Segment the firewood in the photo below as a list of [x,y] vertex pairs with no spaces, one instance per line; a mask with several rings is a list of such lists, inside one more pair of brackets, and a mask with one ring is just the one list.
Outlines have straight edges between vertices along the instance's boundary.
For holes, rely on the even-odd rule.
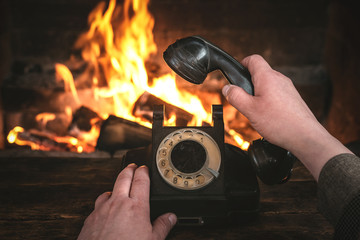
[[155,96],[147,92],[144,92],[138,99],[135,103],[134,105],[133,112],[132,112],[134,116],[139,117],[140,117],[149,121],[150,122],[152,122],[153,112],[153,106],[156,105],[164,105],[165,107],[165,119],[170,119],[171,116],[174,115],[176,116],[176,126],[185,126],[192,120],[193,116],[192,114],[174,105],[170,104]]
[[100,134],[98,139],[96,149],[107,151],[113,153],[117,150],[134,148],[139,147],[146,146],[150,144],[152,135],[151,129],[125,119],[110,115],[103,123],[101,127]]
[[92,123],[92,120],[95,119],[97,120],[97,124],[101,124],[102,119],[101,118],[97,113],[87,107],[83,106],[82,106],[73,114],[73,118],[69,129],[70,129],[76,126],[79,129],[85,131],[90,131],[94,123]]
[[19,132],[17,136],[18,140],[28,142],[27,146],[28,145],[33,145],[32,149],[36,150],[51,151],[70,151],[74,152],[78,151],[78,147],[82,146],[80,152],[90,152],[94,151],[94,147],[84,142],[77,140],[75,144],[71,142],[71,136],[60,137],[48,132],[40,131],[34,129],[30,129],[22,132]]

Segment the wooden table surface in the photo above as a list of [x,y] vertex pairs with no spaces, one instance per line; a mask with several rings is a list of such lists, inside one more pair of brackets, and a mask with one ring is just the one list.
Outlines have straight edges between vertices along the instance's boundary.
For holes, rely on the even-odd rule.
[[[120,168],[121,156],[112,157],[106,155],[101,157],[88,157],[84,156],[72,157],[59,157],[46,154],[34,157],[24,156],[15,156],[0,152],[0,239],[76,239],[81,229],[84,220],[92,211],[96,197],[102,193],[111,190]],[[292,179],[284,185],[268,186],[260,183],[260,211],[257,217],[244,223],[226,227],[218,227],[206,228],[202,227],[190,228],[175,227],[167,239],[312,239],[331,239],[333,232],[332,227],[316,209],[316,184],[308,172],[300,163],[296,161]]]

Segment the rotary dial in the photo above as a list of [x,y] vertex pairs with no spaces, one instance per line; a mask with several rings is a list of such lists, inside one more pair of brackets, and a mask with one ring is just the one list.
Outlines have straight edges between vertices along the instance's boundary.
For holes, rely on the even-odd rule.
[[163,139],[158,148],[156,156],[156,164],[159,172],[162,177],[167,183],[176,188],[184,190],[193,190],[201,188],[207,185],[217,177],[218,178],[221,161],[221,154],[219,148],[213,138],[203,131],[197,129],[185,128],[173,132]]

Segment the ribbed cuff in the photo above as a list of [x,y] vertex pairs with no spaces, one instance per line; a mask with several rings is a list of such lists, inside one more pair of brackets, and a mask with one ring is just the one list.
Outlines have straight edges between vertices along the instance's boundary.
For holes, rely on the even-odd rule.
[[352,154],[345,153],[336,156],[330,159],[324,166],[320,173],[318,184],[318,210],[335,226],[342,214],[345,206],[355,197],[360,193],[360,158]]

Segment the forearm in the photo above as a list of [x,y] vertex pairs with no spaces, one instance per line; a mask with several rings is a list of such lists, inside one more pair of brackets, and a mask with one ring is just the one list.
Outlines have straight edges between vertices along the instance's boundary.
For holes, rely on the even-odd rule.
[[309,126],[308,128],[297,134],[299,136],[294,136],[293,142],[289,142],[287,149],[295,155],[305,166],[312,174],[316,181],[318,181],[319,175],[324,165],[332,158],[337,155],[344,153],[353,153],[335,138],[318,122],[314,122],[311,127]]
[[314,115],[299,94],[290,79],[278,72],[272,69],[264,59],[257,55],[253,55],[244,59],[242,62],[244,66],[248,68],[251,74],[255,90],[255,96],[248,95],[243,89],[236,86],[227,86],[223,88],[223,94],[231,104],[247,117],[254,128],[267,140],[272,143],[288,150],[294,154],[308,169],[312,174],[316,180],[318,180],[320,172],[325,163],[331,158],[342,153],[351,153],[348,149],[332,136],[327,131],[317,120]]

